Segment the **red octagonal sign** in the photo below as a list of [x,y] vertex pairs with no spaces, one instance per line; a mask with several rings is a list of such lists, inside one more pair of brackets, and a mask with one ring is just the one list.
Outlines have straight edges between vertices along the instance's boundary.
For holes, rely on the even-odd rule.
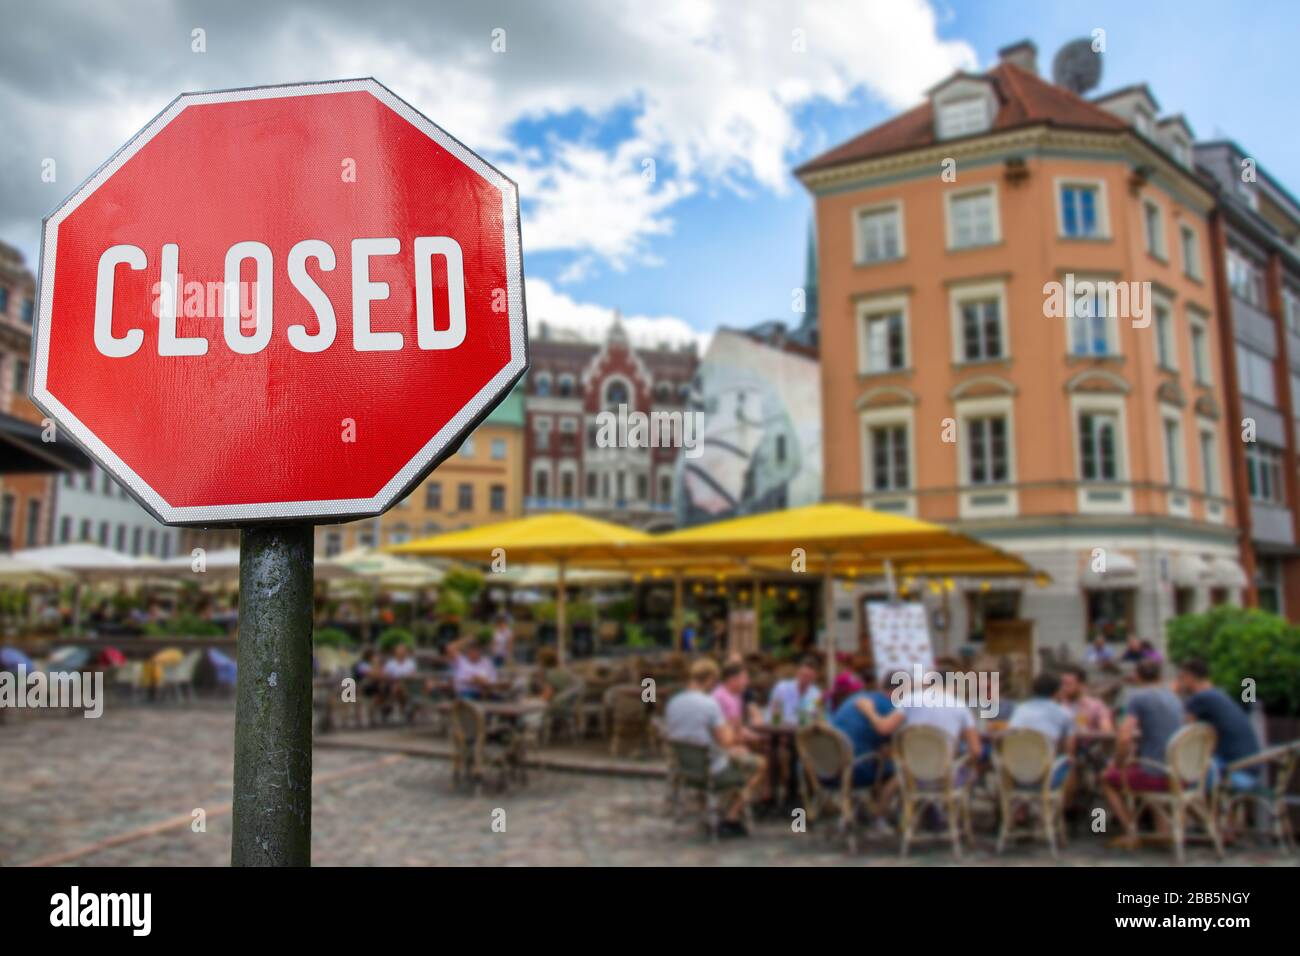
[[288,519],[332,520],[380,513],[406,493],[457,445],[522,375],[527,359],[517,188],[514,183],[373,79],[181,95],[44,221],[32,381],[33,400],[161,520],[177,524],[241,524]]

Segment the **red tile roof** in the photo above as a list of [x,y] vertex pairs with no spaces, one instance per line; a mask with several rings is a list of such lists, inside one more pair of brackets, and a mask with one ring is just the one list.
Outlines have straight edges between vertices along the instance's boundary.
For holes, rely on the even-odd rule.
[[[992,80],[999,105],[992,132],[1042,124],[1065,128],[1116,132],[1129,128],[1123,120],[1066,89],[1056,86],[1013,64],[1003,63],[974,78]],[[805,163],[795,171],[798,175],[899,152],[930,146],[936,142],[932,104],[928,101],[877,126]]]

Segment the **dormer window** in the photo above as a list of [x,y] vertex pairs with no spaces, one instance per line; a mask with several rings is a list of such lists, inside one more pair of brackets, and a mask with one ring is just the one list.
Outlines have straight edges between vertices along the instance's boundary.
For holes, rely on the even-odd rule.
[[1190,165],[1190,150],[1187,142],[1179,137],[1175,137],[1170,140],[1169,146],[1170,151],[1176,162],[1186,167]]
[[1144,108],[1139,106],[1135,111],[1134,116],[1134,125],[1136,129],[1140,134],[1149,139],[1154,138],[1155,121],[1153,116],[1149,111]]
[[991,120],[987,99],[982,96],[970,96],[945,102],[938,105],[938,127],[937,131],[939,139],[948,139],[983,132],[989,129]]

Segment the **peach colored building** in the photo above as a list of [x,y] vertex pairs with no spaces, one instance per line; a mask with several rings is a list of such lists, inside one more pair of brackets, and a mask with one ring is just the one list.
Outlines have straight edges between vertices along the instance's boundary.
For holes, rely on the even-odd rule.
[[797,175],[814,196],[819,256],[825,496],[949,524],[1023,555],[1053,578],[1049,585],[967,581],[938,640],[954,648],[981,637],[986,620],[1011,616],[1035,621],[1039,646],[1068,646],[1076,655],[1090,633],[1137,634],[1161,644],[1169,616],[1237,597],[1246,580],[1239,565],[1207,217],[1214,199],[1192,169],[1192,133],[1180,118],[1159,120],[1144,86],[1088,100],[1039,78],[1032,44],[1017,44],[987,74],[956,74],[931,90],[926,102],[805,164]]

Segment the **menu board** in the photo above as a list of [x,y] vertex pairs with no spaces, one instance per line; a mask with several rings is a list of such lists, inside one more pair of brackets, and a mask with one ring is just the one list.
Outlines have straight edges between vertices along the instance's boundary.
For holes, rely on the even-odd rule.
[[877,677],[883,687],[892,674],[901,670],[911,674],[918,663],[925,672],[933,670],[933,652],[928,626],[926,607],[920,602],[867,602],[868,621],[873,660]]

